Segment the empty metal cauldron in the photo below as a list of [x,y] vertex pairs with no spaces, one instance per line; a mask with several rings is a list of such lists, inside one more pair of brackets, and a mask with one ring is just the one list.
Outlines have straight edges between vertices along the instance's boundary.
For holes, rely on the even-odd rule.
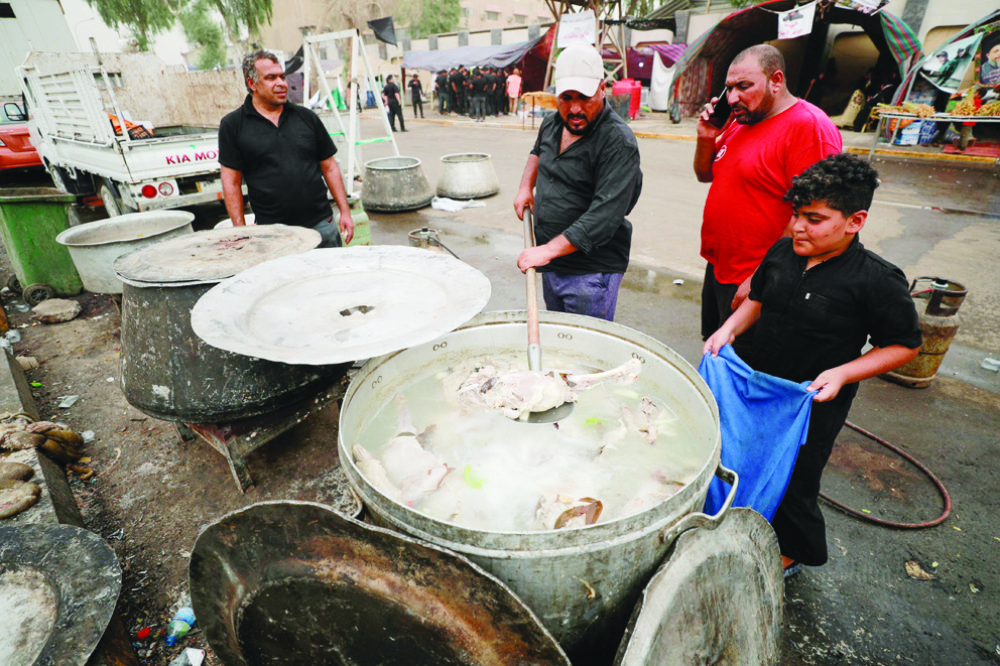
[[718,408],[708,388],[695,369],[667,346],[637,331],[595,318],[541,311],[541,347],[571,363],[601,368],[613,368],[631,357],[643,361],[643,376],[657,386],[651,397],[665,401],[694,434],[697,450],[703,452],[704,462],[694,479],[670,498],[641,513],[585,527],[548,531],[506,533],[471,529],[436,520],[385,497],[368,482],[353,461],[351,449],[376,413],[410,382],[453,367],[466,358],[525,352],[526,313],[518,311],[483,313],[438,341],[370,360],[350,383],[341,408],[339,435],[340,459],[348,478],[375,522],[463,555],[510,586],[559,642],[574,663],[609,663],[641,591],[679,533],[695,524],[706,525],[707,516],[700,514],[712,476],[719,471],[721,445]]
[[124,215],[74,226],[60,233],[56,238],[57,242],[67,247],[86,290],[96,293],[122,293],[122,284],[113,269],[113,263],[120,256],[177,235],[193,233],[194,214],[186,211],[149,211]]
[[87,530],[69,525],[24,524],[0,528],[0,611],[4,624],[0,639],[0,664],[7,666],[84,666],[102,638],[115,609],[121,586],[121,569],[113,551],[101,537]]
[[201,532],[192,552],[189,574],[193,607],[207,639],[225,666],[405,664],[411,666],[467,665],[472,666],[567,666],[566,657],[530,611],[500,582],[458,555],[387,530],[367,526],[317,503],[287,501],[259,503],[224,516]]
[[489,154],[483,153],[462,153],[445,155],[441,159],[441,173],[437,185],[437,195],[459,200],[482,198],[496,194],[499,190],[499,182]]
[[362,199],[365,209],[386,212],[401,212],[419,209],[429,205],[433,197],[433,192],[423,171],[421,161],[414,157],[397,156],[371,160],[365,163],[365,173],[362,188]]

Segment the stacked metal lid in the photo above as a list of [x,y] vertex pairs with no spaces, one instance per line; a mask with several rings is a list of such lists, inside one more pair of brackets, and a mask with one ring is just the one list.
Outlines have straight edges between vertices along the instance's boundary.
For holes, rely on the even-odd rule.
[[312,229],[282,225],[261,225],[208,230],[173,238],[119,257],[113,265],[116,274],[124,283],[138,287],[167,287],[219,282],[257,264],[289,255],[298,254],[317,247],[321,240],[320,234]]

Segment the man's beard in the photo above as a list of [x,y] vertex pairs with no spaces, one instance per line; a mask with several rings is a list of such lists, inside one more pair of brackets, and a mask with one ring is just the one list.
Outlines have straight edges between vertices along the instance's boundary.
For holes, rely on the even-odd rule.
[[736,121],[742,124],[751,125],[761,121],[769,114],[774,105],[774,94],[769,90],[765,90],[764,94],[756,109],[750,111],[746,106],[740,105],[736,105],[746,112]]
[[[588,133],[593,123],[587,119],[585,115],[579,114],[570,114],[566,119],[564,126],[569,133],[575,136],[582,136]],[[569,124],[570,119],[582,119],[586,121],[584,125],[581,129],[573,129]]]

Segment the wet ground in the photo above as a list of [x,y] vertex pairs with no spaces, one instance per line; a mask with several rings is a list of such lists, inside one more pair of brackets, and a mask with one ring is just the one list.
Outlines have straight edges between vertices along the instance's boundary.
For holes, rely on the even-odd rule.
[[[995,480],[1000,472],[1000,378],[978,365],[984,357],[1000,357],[997,183],[990,168],[878,161],[884,179],[863,241],[901,266],[909,276],[942,275],[969,287],[958,338],[933,386],[917,391],[874,379],[864,383],[849,420],[909,453],[940,479],[950,496],[952,513],[939,527],[892,530],[825,507],[832,560],[825,567],[809,568],[787,582],[781,665],[913,664],[971,666],[1000,663],[1000,509]],[[200,529],[231,510],[266,499],[307,499],[334,505],[343,500],[343,481],[336,471],[336,406],[248,456],[256,487],[241,495],[222,456],[201,442],[182,443],[171,424],[147,417],[127,404],[116,387],[119,313],[107,296],[83,295],[84,313],[77,321],[53,326],[32,326],[26,314],[11,312],[14,324],[27,324],[17,352],[37,356],[43,366],[30,374],[43,418],[54,417],[98,434],[88,451],[98,476],[92,481],[71,483],[89,527],[108,539],[124,566],[123,608],[129,628],[163,625],[187,590],[187,557]],[[706,189],[690,173],[693,141],[640,139],[645,179],[644,195],[631,218],[635,226],[632,265],[624,283],[617,321],[658,338],[695,365],[700,357],[698,226]],[[373,239],[379,244],[407,244],[407,232],[425,226],[437,229],[442,243],[489,277],[494,289],[487,309],[523,309],[524,281],[513,262],[524,241],[510,205],[533,135],[528,131],[440,125],[408,121],[409,133],[397,135],[403,154],[421,157],[432,186],[438,180],[440,156],[453,152],[489,151],[500,178],[501,192],[481,207],[450,214],[428,208],[408,214],[371,214]],[[941,515],[945,503],[928,477],[887,448],[846,430],[825,477],[824,491],[864,515],[900,523],[926,523]],[[143,655],[146,663],[165,666],[177,652],[160,646]],[[56,409],[57,397],[79,393],[80,401],[69,411]],[[907,575],[907,562],[915,562],[932,577],[923,580]],[[205,648],[204,636],[196,631],[185,643]],[[16,300],[4,301],[10,313]]]

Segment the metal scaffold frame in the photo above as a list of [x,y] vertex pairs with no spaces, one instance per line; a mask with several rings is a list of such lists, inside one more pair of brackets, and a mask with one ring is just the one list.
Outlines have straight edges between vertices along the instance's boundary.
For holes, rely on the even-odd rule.
[[[619,55],[619,60],[613,70],[607,74],[606,79],[612,78],[621,70],[623,79],[628,77],[627,64],[627,53],[628,45],[624,43],[624,25],[619,23],[617,32],[602,17],[612,17],[616,14],[621,21],[635,10],[638,0],[543,0],[558,24],[562,15],[572,13],[574,8],[578,11],[592,10],[598,22],[598,42],[595,47],[600,51],[604,42],[609,42]],[[546,73],[545,86],[550,85],[556,49],[554,44],[551,50]]]
[[[372,69],[365,50],[363,39],[357,29],[305,36],[303,93],[305,101],[310,99],[311,72],[315,67],[321,93],[320,103],[331,111],[339,132],[344,136],[348,150],[346,164],[340,164],[346,192],[351,199],[360,198],[359,179],[363,165],[361,146],[383,142],[391,143],[394,155],[400,155],[381,96],[377,90]],[[348,107],[348,121],[345,125],[319,56],[319,46],[331,44],[337,45],[341,40],[350,40],[348,58],[350,75],[346,103]],[[358,109],[359,101],[359,64],[369,90],[373,91],[385,134],[367,139],[361,139]]]

